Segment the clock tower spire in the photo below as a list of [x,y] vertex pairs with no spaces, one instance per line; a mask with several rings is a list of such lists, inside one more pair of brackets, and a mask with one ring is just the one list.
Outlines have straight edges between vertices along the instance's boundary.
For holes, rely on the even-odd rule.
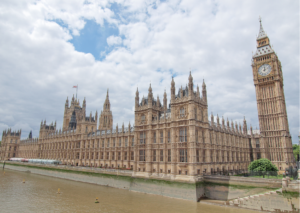
[[289,130],[283,84],[283,79],[281,63],[276,54],[270,45],[270,41],[269,38],[265,32],[262,25],[261,19],[259,19],[260,25],[259,33],[257,39],[257,49],[252,58],[252,67],[254,83],[256,91],[257,106],[260,130],[260,150],[263,158],[269,158],[280,170],[290,166],[294,166],[295,162],[292,149],[292,143]]

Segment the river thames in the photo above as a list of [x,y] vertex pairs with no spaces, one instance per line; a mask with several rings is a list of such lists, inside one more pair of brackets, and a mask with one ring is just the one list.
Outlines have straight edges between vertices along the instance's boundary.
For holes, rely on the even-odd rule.
[[[9,170],[1,170],[0,175],[0,212],[10,213],[11,212],[97,212],[118,213],[116,212],[132,213],[143,212],[148,213],[152,212],[167,213],[187,212],[191,213],[196,212],[227,213],[252,213],[257,211],[248,210],[226,207],[216,206],[178,199],[170,198],[157,195],[152,195],[125,190],[102,186],[50,177],[28,173]],[[94,203],[98,196],[99,203]],[[60,194],[57,193],[60,188]]]

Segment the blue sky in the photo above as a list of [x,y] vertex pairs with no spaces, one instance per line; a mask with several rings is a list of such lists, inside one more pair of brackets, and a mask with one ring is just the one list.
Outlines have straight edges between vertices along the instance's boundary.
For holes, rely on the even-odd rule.
[[109,46],[107,43],[107,38],[112,35],[117,36],[119,32],[115,25],[110,25],[105,21],[103,26],[101,26],[94,21],[92,20],[85,20],[86,23],[84,29],[81,30],[79,36],[74,36],[72,37],[74,38],[69,41],[74,45],[76,51],[87,53],[91,53],[95,58],[97,60],[102,60],[105,58],[105,54],[109,53],[114,47]]
[[256,36],[259,30],[258,16],[262,16],[262,23],[283,66],[284,86],[290,129],[294,143],[298,143],[299,124],[299,2],[291,0],[284,1],[274,0],[270,6],[269,1],[249,0],[244,1],[236,0],[180,0],[167,1],[145,0],[109,0],[105,1],[83,0],[74,0],[71,5],[68,0],[33,0],[27,1],[12,0],[0,2],[0,29],[0,70],[1,74],[0,85],[0,131],[9,128],[22,130],[22,138],[26,138],[32,129],[34,137],[38,137],[40,120],[45,119],[50,123],[57,120],[58,128],[62,126],[63,111],[66,98],[72,96],[75,92],[72,86],[79,84],[78,96],[81,102],[85,96],[87,103],[87,113],[101,111],[108,87],[114,120],[114,126],[123,124],[134,123],[134,99],[136,88],[139,87],[140,97],[147,96],[150,81],[155,98],[158,94],[161,100],[165,89],[170,101],[170,83],[173,75],[177,88],[187,85],[190,69],[194,79],[194,85],[201,86],[204,77],[207,87],[209,112],[241,123],[245,115],[248,126],[259,127],[256,100],[251,66],[252,52],[256,52]]

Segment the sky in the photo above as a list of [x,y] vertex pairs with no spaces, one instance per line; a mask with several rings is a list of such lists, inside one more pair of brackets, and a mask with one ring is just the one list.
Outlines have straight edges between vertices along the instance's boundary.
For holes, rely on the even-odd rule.
[[33,137],[38,137],[41,120],[46,120],[48,124],[56,121],[58,129],[62,127],[65,100],[77,92],[72,86],[78,85],[78,97],[81,103],[85,96],[87,104],[87,115],[101,112],[108,88],[115,128],[117,123],[126,125],[134,123],[134,100],[137,87],[141,98],[147,96],[150,82],[155,99],[159,95],[161,101],[165,89],[170,102],[170,89],[172,76],[174,76],[176,91],[187,84],[190,70],[194,79],[195,91],[197,84],[201,87],[204,78],[207,86],[208,112],[239,122],[246,118],[248,127],[259,128],[255,90],[251,65],[252,55],[256,50],[256,37],[259,31],[259,16],[272,45],[282,64],[285,94],[290,131],[292,136],[293,143],[298,143],[299,125],[299,1],[289,0],[243,0],[169,0],[100,0],[1,0],[0,5],[0,131],[10,128],[14,130],[22,129],[22,138],[27,138],[30,131],[33,130]]

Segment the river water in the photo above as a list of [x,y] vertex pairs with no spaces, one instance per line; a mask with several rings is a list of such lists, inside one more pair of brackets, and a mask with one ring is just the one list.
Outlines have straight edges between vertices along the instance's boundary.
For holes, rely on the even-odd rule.
[[[217,206],[178,199],[170,198],[157,195],[152,195],[146,194],[108,187],[79,182],[44,176],[28,173],[9,170],[5,170],[5,173],[0,169],[0,213],[23,212],[93,212],[116,213],[120,212],[125,213],[138,213],[142,212],[148,213],[152,212],[161,213],[165,213],[170,212],[175,213],[179,212],[190,213],[198,212],[221,213],[251,213],[256,211]],[[95,203],[96,197],[98,197],[100,203]],[[57,193],[60,188],[60,194]]]

